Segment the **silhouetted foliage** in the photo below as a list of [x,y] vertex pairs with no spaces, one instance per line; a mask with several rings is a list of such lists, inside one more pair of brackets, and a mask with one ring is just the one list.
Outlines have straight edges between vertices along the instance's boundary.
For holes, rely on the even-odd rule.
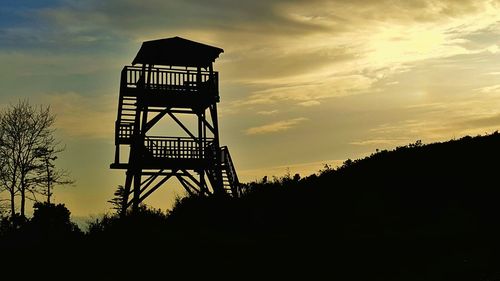
[[124,186],[120,185],[119,185],[113,195],[115,196],[111,199],[106,202],[110,203],[112,205],[112,209],[118,214],[120,214],[124,208],[123,207],[125,203],[124,197],[125,193],[125,189]]
[[74,234],[80,234],[81,232],[77,225],[70,220],[70,211],[66,208],[64,204],[53,204],[45,202],[38,202],[34,204],[34,212],[33,217],[30,221],[30,226],[38,233],[45,236],[42,239],[50,241],[58,241],[66,239],[70,237]]
[[[12,216],[3,220],[1,225],[2,229],[0,232],[3,234],[0,240],[0,248],[6,247],[9,248],[28,248],[32,247],[43,248],[55,248],[64,247],[69,244],[73,244],[82,240],[83,233],[75,223],[71,222],[70,217],[70,211],[66,208],[64,204],[56,204],[36,202],[33,207],[34,211],[32,219],[26,219],[21,216]],[[17,222],[13,220],[24,220],[21,222]]]
[[122,217],[107,215],[91,223],[84,244],[89,249],[105,249],[114,253],[122,248],[127,255],[136,251],[139,257],[146,254],[172,257],[169,268],[177,268],[181,264],[197,267],[188,261],[202,261],[198,266],[222,271],[233,269],[256,272],[269,270],[283,274],[292,274],[303,268],[309,275],[321,271],[331,279],[350,280],[493,280],[498,277],[500,258],[500,210],[497,166],[491,162],[500,158],[500,134],[496,133],[487,136],[467,137],[442,143],[424,145],[420,141],[391,150],[379,151],[363,159],[347,161],[337,169],[327,165],[318,173],[304,177],[287,175],[245,184],[242,198],[195,196],[177,198],[175,206],[167,213],[141,206],[138,213],[128,213]]
[[144,205],[140,205],[138,210],[136,212],[128,211],[124,216],[114,215],[104,215],[101,219],[97,219],[89,223],[89,227],[88,234],[91,236],[108,235],[112,236],[117,235],[124,235],[128,237],[132,237],[138,234],[142,236],[146,234],[150,234],[157,231],[157,227],[162,225],[166,220],[166,216],[160,209],[151,209]]

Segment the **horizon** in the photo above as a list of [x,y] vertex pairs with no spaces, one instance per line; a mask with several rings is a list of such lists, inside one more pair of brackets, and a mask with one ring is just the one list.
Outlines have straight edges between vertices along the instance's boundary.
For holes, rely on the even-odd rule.
[[[398,3],[390,1],[255,1],[248,3],[162,1],[144,1],[140,3],[129,1],[32,1],[4,3],[0,9],[0,56],[4,66],[0,71],[0,105],[4,107],[27,98],[31,103],[49,105],[56,116],[57,137],[66,148],[55,165],[70,171],[77,184],[72,187],[55,187],[54,196],[56,203],[64,203],[75,217],[87,217],[111,211],[108,202],[117,186],[125,182],[124,172],[109,170],[114,154],[114,126],[118,101],[120,70],[132,61],[144,41],[178,36],[225,49],[213,66],[220,74],[220,96],[219,111],[221,145],[229,145],[240,179],[245,182],[290,173],[304,176],[322,169],[326,163],[336,167],[346,159],[363,158],[378,149],[389,149],[421,140],[426,143],[494,132],[500,127],[500,66],[495,62],[499,59],[500,1],[413,1]],[[179,186],[165,185],[146,202],[156,208],[169,209],[176,196],[184,194]]]

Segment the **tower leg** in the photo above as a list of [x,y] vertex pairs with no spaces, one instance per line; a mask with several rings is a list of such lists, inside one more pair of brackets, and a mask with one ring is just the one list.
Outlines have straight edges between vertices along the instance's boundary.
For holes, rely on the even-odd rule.
[[138,211],[139,207],[140,198],[141,188],[141,173],[142,172],[138,171],[134,174],[134,181],[133,198],[132,207],[134,212]]
[[131,172],[127,170],[126,175],[126,179],[124,188],[124,192],[122,200],[121,212],[120,215],[122,216],[126,214],[126,212],[128,205],[129,202],[128,201],[131,188],[132,180],[133,176]]
[[114,163],[118,163],[120,162],[119,155],[120,157],[120,152],[119,145],[115,145],[115,158]]
[[204,195],[208,194],[208,190],[205,179],[205,172],[204,170],[200,170],[199,177],[200,175],[200,194]]

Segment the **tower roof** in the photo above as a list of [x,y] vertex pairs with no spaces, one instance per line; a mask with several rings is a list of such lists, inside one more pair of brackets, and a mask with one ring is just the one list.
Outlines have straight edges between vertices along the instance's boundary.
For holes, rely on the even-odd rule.
[[147,41],[143,42],[139,51],[131,64],[145,64],[164,65],[202,67],[207,67],[218,58],[223,49],[188,40],[180,37],[169,38]]

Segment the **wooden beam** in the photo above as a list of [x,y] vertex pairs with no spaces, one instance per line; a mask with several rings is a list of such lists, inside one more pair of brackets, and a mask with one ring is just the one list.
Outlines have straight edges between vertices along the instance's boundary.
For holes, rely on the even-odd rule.
[[162,118],[166,115],[169,109],[170,108],[166,108],[166,109],[162,111],[159,113],[154,117],[145,125],[144,132],[146,132],[150,129]]
[[184,178],[182,178],[183,181],[193,189],[199,193],[201,192],[201,189],[198,189],[191,183],[186,179]]
[[[157,177],[157,174],[151,174],[147,179],[142,182],[141,181],[141,186],[145,184],[147,182],[153,180]],[[145,175],[144,173],[143,175]]]
[[[170,109],[171,114],[172,113],[185,114],[194,114],[197,113],[192,110],[184,110],[174,109]],[[164,110],[165,109],[155,108],[149,108],[148,110],[151,112],[163,112]]]
[[192,188],[196,191],[200,192],[197,190],[181,176],[180,175],[176,175],[177,178],[181,184],[190,195],[194,195],[194,194],[191,189]]
[[137,204],[138,204],[148,197],[148,196],[156,190],[162,185],[169,179],[170,179],[173,174],[172,175],[166,176],[159,182],[147,192],[142,196],[139,199]]
[[171,172],[144,172],[141,174],[146,175],[154,175],[163,176],[174,175],[177,173]]
[[189,173],[184,169],[181,169],[181,170],[184,174],[184,175],[188,177],[194,182],[198,185],[200,185],[200,182]]
[[206,127],[208,127],[208,128],[212,133],[213,134],[215,135],[215,131],[213,126],[205,119],[207,118],[202,118],[202,120]]
[[158,173],[154,174],[151,175],[147,180],[140,184],[143,185],[145,183],[146,183],[144,187],[141,188],[140,193],[142,194],[153,182],[163,171],[164,170],[160,170]]
[[194,140],[198,140],[197,139],[189,130],[175,115],[170,112],[168,112],[169,116],[182,128],[183,128],[185,132],[191,136]]
[[209,194],[210,194],[210,192],[206,186],[202,185],[194,176],[189,173],[184,169],[181,169],[181,170],[184,174],[186,176],[192,180],[196,185],[200,186],[200,188]]
[[140,201],[140,194],[141,188],[140,190],[141,178],[141,170],[137,170],[134,172],[133,187],[133,193],[132,208],[135,213],[138,210]]
[[194,114],[196,113],[192,110],[171,110],[170,112],[174,113],[187,114]]

